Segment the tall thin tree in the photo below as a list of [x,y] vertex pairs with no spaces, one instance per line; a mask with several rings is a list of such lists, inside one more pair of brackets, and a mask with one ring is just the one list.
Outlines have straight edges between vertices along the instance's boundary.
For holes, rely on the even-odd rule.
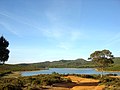
[[9,46],[9,42],[2,36],[0,38],[0,62],[4,63],[3,64],[8,60],[9,56],[9,52],[11,52],[6,48]]

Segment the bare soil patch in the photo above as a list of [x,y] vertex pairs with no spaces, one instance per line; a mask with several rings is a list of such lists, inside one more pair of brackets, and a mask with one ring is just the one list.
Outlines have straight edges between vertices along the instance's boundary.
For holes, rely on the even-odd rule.
[[4,78],[17,78],[21,76],[21,73],[18,71],[14,72],[10,73],[12,74],[8,74],[4,76],[2,77]]
[[65,78],[69,78],[73,81],[71,82],[75,82],[77,85],[71,88],[71,90],[104,90],[104,85],[100,86],[97,84],[99,84],[99,80],[91,79],[78,77],[76,76],[68,76]]
[[120,78],[120,76],[111,76],[109,77],[116,78]]
[[64,78],[69,78],[73,81],[70,83],[59,83],[55,84],[52,86],[45,89],[42,90],[104,90],[105,86],[103,85],[99,86],[98,83],[99,85],[99,80],[84,78],[83,78],[75,76],[68,76]]

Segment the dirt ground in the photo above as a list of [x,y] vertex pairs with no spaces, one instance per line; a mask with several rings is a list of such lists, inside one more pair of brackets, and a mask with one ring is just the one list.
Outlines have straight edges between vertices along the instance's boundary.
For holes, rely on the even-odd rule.
[[99,86],[98,84],[99,80],[84,78],[83,78],[75,76],[68,76],[64,78],[70,78],[72,81],[72,83],[61,83],[53,85],[51,88],[47,89],[48,90],[104,90],[105,85],[104,87],[104,85]]
[[18,70],[18,73],[17,71],[15,72],[10,73],[12,74],[8,74],[2,77],[3,78],[17,78],[21,76],[21,74]]
[[109,76],[115,78],[120,78],[120,76]]
[[98,86],[98,84],[99,80],[91,79],[78,77],[76,76],[69,76],[66,78],[69,78],[73,81],[71,82],[75,82],[77,85],[71,88],[71,90],[103,90],[104,88],[104,86]]

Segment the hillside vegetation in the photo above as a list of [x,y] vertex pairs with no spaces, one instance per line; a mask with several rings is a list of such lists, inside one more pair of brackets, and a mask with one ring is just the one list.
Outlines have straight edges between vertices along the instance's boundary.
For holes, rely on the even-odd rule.
[[[95,63],[94,65],[94,62],[90,61],[87,61],[83,59],[77,59],[75,60],[64,60],[54,61],[50,62],[50,61],[43,62],[30,64],[31,67],[31,65],[37,68],[96,68],[97,67]],[[114,63],[113,64],[106,68],[105,69],[105,70],[110,71],[120,71],[120,57],[116,57],[113,59]],[[24,64],[23,65],[24,67]]]
[[84,60],[85,59],[78,59],[74,60],[63,60],[55,61],[51,62],[49,61],[38,63],[31,64],[37,67],[44,68],[48,67],[49,68],[81,68],[94,67],[94,66],[93,62]]
[[113,65],[112,65],[104,70],[111,71],[120,71],[120,57],[117,57],[112,60],[114,61]]
[[5,64],[4,65],[0,65],[0,77],[6,75],[4,74],[9,74],[13,72],[14,71],[27,71],[40,70],[44,68],[38,68],[33,65],[29,64],[25,64],[21,65],[23,64],[19,65],[15,65]]

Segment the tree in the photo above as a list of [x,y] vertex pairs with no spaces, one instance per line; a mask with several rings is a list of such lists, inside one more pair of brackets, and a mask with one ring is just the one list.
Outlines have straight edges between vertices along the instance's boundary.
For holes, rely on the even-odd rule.
[[7,61],[9,57],[9,53],[10,51],[6,48],[9,46],[9,42],[2,36],[0,38],[0,63],[1,61],[4,65],[5,61]]
[[102,72],[101,77],[103,76],[103,70],[104,68],[110,66],[108,65],[114,63],[112,59],[115,57],[111,54],[113,53],[108,50],[103,50],[101,51],[96,51],[90,55],[90,59],[94,62],[95,62],[96,65],[100,68]]

